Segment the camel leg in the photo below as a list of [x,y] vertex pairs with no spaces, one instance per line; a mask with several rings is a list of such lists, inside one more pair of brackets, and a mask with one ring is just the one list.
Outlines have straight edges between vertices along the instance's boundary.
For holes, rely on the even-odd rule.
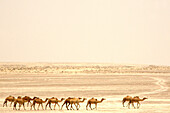
[[31,101],[30,100],[29,105],[31,105]]
[[68,111],[69,109],[68,108],[70,104],[69,102],[68,106],[66,102],[66,107]]
[[35,107],[35,102],[34,104],[33,107],[34,105],[34,110],[36,110]]
[[88,109],[88,104],[87,102],[86,109],[87,111]]
[[55,102],[54,109],[52,110],[55,110],[56,104]]
[[97,111],[97,104],[96,102],[95,108]]
[[57,104],[60,109],[60,106],[57,102]]
[[3,104],[3,108],[6,103],[6,108],[7,106],[7,100],[5,100]]
[[20,110],[21,104],[19,104],[19,109],[17,110]]
[[91,106],[91,104],[89,104],[90,109],[93,110]]
[[24,102],[23,105],[24,110],[26,110],[25,107]]
[[11,108],[12,103],[11,101],[10,106]]
[[135,109],[134,103],[132,101],[132,105]]
[[14,102],[13,110],[16,110],[16,104],[18,103]]
[[65,103],[64,102],[62,106],[61,107],[61,111],[63,107]]
[[44,110],[43,105],[44,104],[41,104],[42,108],[42,110]]
[[137,108],[141,107],[140,106],[140,103],[138,101],[137,103]]
[[75,106],[78,111],[78,103],[74,103]]
[[39,103],[37,110],[39,110],[39,108],[40,104]]
[[70,110],[74,110],[73,105],[73,103],[71,103],[71,107]]
[[33,103],[30,107],[30,110],[32,110],[32,107]]
[[46,110],[49,103],[47,103],[45,107],[45,111]]
[[79,110],[80,106],[79,102],[78,104],[77,102],[77,110]]
[[131,103],[129,101],[128,106],[129,110],[130,109],[130,105]]
[[124,105],[125,101],[123,99],[122,104],[124,108],[125,106]]
[[97,103],[95,103],[95,108],[92,109],[96,109],[97,105]]
[[28,100],[27,107],[29,106],[29,102]]
[[49,107],[52,111],[51,104],[51,103],[49,103]]
[[70,109],[70,110],[74,110],[72,106],[72,103]]

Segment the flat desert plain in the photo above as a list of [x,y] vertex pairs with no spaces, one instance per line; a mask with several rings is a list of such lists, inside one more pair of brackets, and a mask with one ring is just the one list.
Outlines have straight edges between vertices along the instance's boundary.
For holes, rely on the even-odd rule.
[[[31,74],[33,72],[27,73],[22,71],[25,69],[20,69],[20,74],[16,68],[17,72],[13,72],[14,68],[10,68],[15,66],[8,63],[8,69],[1,68],[0,81],[0,113],[22,113],[20,112],[29,113],[34,113],[32,112],[41,113],[56,113],[54,112],[62,113],[75,113],[79,112],[84,113],[116,113],[170,113],[170,74],[167,73],[167,70],[159,73],[154,71],[153,74],[150,70],[148,73],[139,73],[136,71],[131,71],[127,73],[123,72],[124,73],[113,73],[115,72],[109,73],[106,72],[100,73],[93,72],[89,73],[80,73],[76,72],[70,73],[63,73],[48,73],[48,69],[45,74],[39,72]],[[41,105],[39,110],[30,110],[30,106],[27,107],[25,103],[26,109],[25,111],[22,106],[20,111],[16,110],[13,110],[13,106],[9,107],[10,102],[7,107],[3,107],[3,103],[5,99],[8,95],[16,96],[14,97],[21,96],[28,96],[32,97],[37,96],[43,99],[47,98],[56,97],[60,99],[70,97],[78,97],[87,98],[87,99],[84,103],[80,103],[80,107],[79,111],[75,110],[67,110],[64,105],[63,110],[59,110],[59,106],[56,106],[56,110],[50,110],[48,107],[47,110],[42,110]],[[140,98],[147,97],[148,99],[141,101],[141,105],[139,109],[134,109],[131,105],[131,108],[125,107],[122,106],[122,98],[128,95],[133,96],[139,96]],[[99,103],[96,110],[86,110],[86,106],[88,98],[89,99],[93,97],[99,99],[103,98],[107,99],[100,103]],[[7,67],[7,65],[2,64],[4,65],[0,67]],[[64,103],[63,102],[59,102],[60,106]],[[46,103],[42,104],[45,108]],[[13,71],[8,71],[11,69]],[[124,104],[127,105],[127,103]],[[54,107],[54,105],[51,106]],[[91,106],[94,107],[94,105]]]

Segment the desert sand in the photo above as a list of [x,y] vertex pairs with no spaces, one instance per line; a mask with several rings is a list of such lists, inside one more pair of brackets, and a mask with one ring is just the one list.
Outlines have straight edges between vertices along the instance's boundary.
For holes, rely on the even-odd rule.
[[[169,66],[153,66],[130,65],[126,65],[96,64],[83,64],[83,66],[79,64],[50,64],[42,63],[38,64],[32,63],[34,64],[8,63],[1,63],[0,80],[0,113],[10,113],[21,112],[30,113],[32,112],[43,113],[47,112],[52,113],[57,112],[61,113],[66,112],[72,113],[73,112],[90,113],[88,112],[105,113],[144,113],[169,113],[170,109],[170,81]],[[5,98],[10,95],[16,96],[28,96],[32,97],[37,96],[43,99],[53,97],[61,98],[74,97],[80,97],[90,99],[91,97],[95,97],[99,100],[102,98],[107,98],[103,102],[98,104],[98,109],[92,111],[90,110],[86,111],[86,106],[87,100],[83,103],[80,104],[81,106],[79,111],[67,111],[65,107],[60,111],[57,105],[55,110],[42,110],[41,106],[39,111],[30,110],[30,107],[26,107],[25,111],[22,107],[20,111],[13,110],[13,107],[9,107],[9,102],[7,107],[3,107],[3,102]],[[134,109],[131,105],[131,108],[123,107],[121,102],[123,98],[128,95],[133,96],[139,96],[140,98],[147,97],[148,99],[139,103],[141,103],[140,109]],[[63,102],[60,103],[60,107]],[[127,103],[124,104],[127,105]]]

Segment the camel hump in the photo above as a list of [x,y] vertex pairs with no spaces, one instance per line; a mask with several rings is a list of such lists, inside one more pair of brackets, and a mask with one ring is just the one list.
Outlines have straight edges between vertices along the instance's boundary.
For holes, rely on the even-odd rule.
[[18,96],[18,98],[21,98],[21,96]]
[[134,98],[139,98],[139,96],[134,96]]

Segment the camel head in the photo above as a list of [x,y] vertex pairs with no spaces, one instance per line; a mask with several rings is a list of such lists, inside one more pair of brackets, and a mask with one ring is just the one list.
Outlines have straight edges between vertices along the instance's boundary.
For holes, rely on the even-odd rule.
[[107,99],[104,98],[101,99],[102,101]]
[[39,97],[33,97],[33,99],[39,99]]
[[83,99],[79,97],[78,99]]
[[46,101],[50,98],[46,98],[45,101]]
[[83,98],[83,100],[87,100],[87,98]]
[[144,97],[143,100],[147,99],[149,98]]
[[65,100],[65,98],[61,98],[61,101]]

